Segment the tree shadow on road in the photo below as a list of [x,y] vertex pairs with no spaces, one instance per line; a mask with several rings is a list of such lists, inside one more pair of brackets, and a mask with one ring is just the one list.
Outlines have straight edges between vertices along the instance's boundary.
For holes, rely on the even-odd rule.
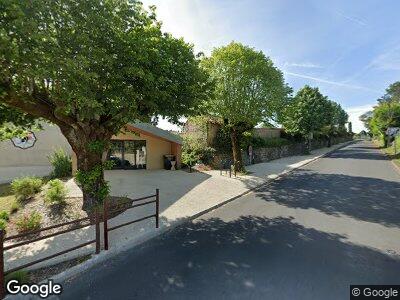
[[367,149],[372,149],[374,148],[362,147],[350,147],[347,149],[341,149],[340,151],[336,151],[331,153],[326,156],[328,158],[354,159],[376,160],[388,160],[387,156],[386,156],[379,152],[375,151],[370,151]]
[[[349,284],[394,284],[400,275],[400,260],[368,248],[347,243],[344,236],[325,233],[296,224],[289,218],[270,218],[251,216],[243,216],[230,221],[214,218],[187,223],[135,249],[120,256],[63,287],[69,300],[78,295],[84,298],[90,295],[94,299],[126,298],[145,299],[314,299],[343,299],[349,296]],[[81,285],[85,287],[84,293],[75,285]],[[86,289],[87,283],[96,288]]]
[[299,170],[283,180],[277,180],[268,185],[262,187],[257,190],[256,196],[268,201],[274,201],[278,203],[289,207],[306,209],[313,208],[328,214],[334,215],[343,214],[365,221],[373,222],[388,226],[400,227],[400,183],[373,178],[366,177],[350,176],[339,174],[323,174],[316,172],[303,170]]

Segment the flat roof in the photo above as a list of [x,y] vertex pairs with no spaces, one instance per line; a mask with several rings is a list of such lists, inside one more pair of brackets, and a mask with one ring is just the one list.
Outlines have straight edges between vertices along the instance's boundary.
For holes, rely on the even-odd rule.
[[141,131],[145,133],[149,133],[149,134],[162,139],[179,144],[183,144],[183,140],[181,137],[166,130],[164,130],[153,125],[148,123],[136,122],[134,123],[130,123],[126,124]]

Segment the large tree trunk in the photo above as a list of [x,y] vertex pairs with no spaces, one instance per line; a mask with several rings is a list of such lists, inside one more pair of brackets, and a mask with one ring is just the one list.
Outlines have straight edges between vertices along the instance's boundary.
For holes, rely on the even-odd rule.
[[244,172],[245,170],[243,162],[239,143],[239,133],[237,129],[233,126],[230,133],[232,145],[233,158],[234,162],[234,170],[238,172]]
[[107,146],[112,134],[98,127],[89,127],[72,129],[70,128],[61,128],[60,126],[62,132],[67,139],[77,157],[77,170],[78,168],[77,180],[83,192],[83,205],[82,209],[89,213],[91,213],[95,207],[101,204],[108,192],[108,188],[107,183],[104,178],[104,173],[102,157],[104,152],[107,148]]
[[77,154],[77,167],[79,171],[85,174],[89,174],[97,169],[98,170],[98,174],[92,184],[81,184],[83,195],[83,205],[82,209],[88,212],[93,210],[94,208],[102,203],[102,199],[100,195],[102,189],[106,184],[104,177],[104,173],[102,165],[102,153],[90,153],[90,150],[82,153]]

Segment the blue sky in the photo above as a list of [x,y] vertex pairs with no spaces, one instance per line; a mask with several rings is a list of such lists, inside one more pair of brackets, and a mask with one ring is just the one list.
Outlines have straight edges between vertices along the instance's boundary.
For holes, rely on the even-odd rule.
[[306,84],[319,87],[321,91],[331,99],[337,101],[349,112],[355,132],[363,128],[357,117],[372,107],[389,84],[400,79],[400,0],[351,1],[277,0],[270,1],[252,0],[232,1],[221,0],[144,0],[145,7],[152,4],[157,6],[158,17],[163,23],[163,29],[195,45],[195,50],[209,54],[213,48],[226,44],[234,40],[261,50],[283,71],[287,82],[296,90]]

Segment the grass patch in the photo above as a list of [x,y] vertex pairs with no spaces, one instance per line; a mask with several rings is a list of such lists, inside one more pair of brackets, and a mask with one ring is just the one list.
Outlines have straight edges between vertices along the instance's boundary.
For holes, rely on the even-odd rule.
[[6,183],[8,184],[0,184],[0,211],[5,211],[9,213],[10,213],[14,202],[15,202],[15,197],[12,191],[10,184]]
[[19,232],[22,233],[31,231],[39,229],[41,226],[42,217],[38,212],[34,211],[29,214],[25,214],[19,217],[16,221],[16,225]]
[[24,284],[29,282],[29,275],[27,271],[25,270],[19,270],[5,276],[5,283],[7,283],[11,280],[17,280],[20,284]]
[[[396,140],[396,147],[394,145],[394,143],[392,143],[390,147],[384,148],[383,149],[382,144],[378,143],[375,143],[379,146],[381,146],[381,149],[387,154],[390,159],[400,167],[400,139],[399,136]],[[396,148],[396,152],[395,154],[395,149]]]

